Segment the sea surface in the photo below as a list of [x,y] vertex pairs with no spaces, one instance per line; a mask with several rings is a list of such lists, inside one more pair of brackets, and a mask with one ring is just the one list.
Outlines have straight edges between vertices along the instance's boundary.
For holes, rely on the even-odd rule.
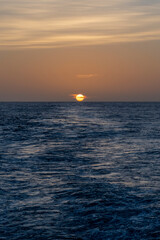
[[0,240],[110,240],[130,240],[160,239],[160,103],[76,103],[0,103]]

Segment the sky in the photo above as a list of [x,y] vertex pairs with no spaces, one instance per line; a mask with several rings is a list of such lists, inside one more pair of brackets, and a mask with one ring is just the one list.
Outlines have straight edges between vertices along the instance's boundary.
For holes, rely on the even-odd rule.
[[160,101],[160,0],[66,0],[0,0],[0,101],[73,101],[72,95],[81,93],[87,96],[87,101]]

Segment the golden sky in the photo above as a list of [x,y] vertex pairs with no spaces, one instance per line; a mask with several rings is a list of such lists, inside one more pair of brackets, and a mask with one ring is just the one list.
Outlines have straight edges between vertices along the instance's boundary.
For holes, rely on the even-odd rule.
[[0,0],[0,101],[72,101],[71,94],[80,93],[87,95],[87,101],[160,101],[160,1],[158,0],[97,0],[31,0]]

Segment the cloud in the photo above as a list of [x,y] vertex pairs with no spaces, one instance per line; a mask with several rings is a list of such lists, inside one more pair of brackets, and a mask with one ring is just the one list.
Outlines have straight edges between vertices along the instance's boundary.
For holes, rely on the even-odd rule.
[[82,79],[87,79],[92,78],[96,76],[96,74],[79,74],[75,77]]
[[160,4],[158,0],[152,0],[152,2],[148,0],[112,0],[114,1],[96,0],[67,0],[43,0],[39,1],[23,0],[0,0],[0,49],[11,48],[53,48],[73,46],[97,45],[136,41],[160,40],[160,31],[159,27],[160,23],[160,17],[159,12],[160,8]]

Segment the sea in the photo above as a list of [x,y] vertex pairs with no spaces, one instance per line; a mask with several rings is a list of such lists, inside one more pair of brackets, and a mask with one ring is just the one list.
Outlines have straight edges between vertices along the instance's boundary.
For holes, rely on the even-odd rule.
[[160,103],[124,102],[48,102],[39,103],[33,102],[18,103],[0,102],[0,240],[133,240],[160,240]]

